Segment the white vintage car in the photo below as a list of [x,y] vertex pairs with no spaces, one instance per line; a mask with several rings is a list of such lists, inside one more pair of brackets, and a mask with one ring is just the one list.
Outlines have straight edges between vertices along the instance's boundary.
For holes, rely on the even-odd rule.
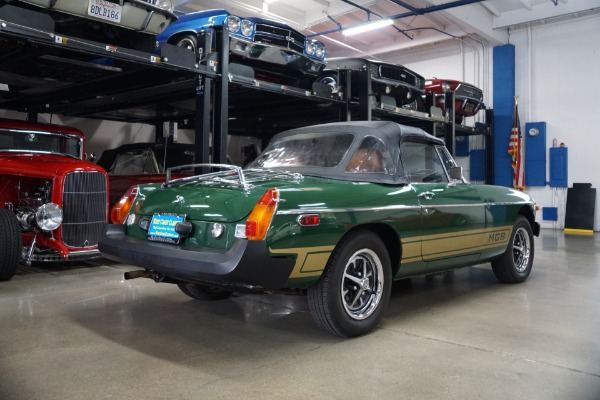
[[4,2],[16,5],[20,3],[26,3],[54,11],[66,13],[80,17],[104,22],[134,30],[154,34],[162,32],[170,22],[176,19],[173,0],[15,0],[8,0]]

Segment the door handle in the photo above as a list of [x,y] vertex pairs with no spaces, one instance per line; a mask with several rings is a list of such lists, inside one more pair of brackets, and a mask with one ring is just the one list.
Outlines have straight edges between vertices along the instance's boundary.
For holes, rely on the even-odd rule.
[[428,191],[427,192],[423,192],[418,195],[419,198],[423,198],[427,200],[431,200],[435,195],[435,193]]

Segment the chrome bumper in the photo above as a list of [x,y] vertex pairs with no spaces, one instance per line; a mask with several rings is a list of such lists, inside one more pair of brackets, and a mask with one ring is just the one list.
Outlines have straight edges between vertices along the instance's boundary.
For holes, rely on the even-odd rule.
[[300,72],[304,74],[317,75],[324,69],[325,63],[310,58],[293,50],[261,43],[257,43],[230,36],[230,53],[247,59],[280,66],[293,71]]

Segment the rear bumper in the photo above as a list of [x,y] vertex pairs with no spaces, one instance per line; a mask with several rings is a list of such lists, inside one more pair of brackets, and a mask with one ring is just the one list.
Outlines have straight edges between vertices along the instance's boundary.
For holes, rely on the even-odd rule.
[[258,289],[275,290],[283,288],[295,264],[295,260],[291,258],[273,257],[268,253],[265,241],[258,241],[238,240],[229,251],[223,253],[183,247],[144,240],[126,236],[126,225],[107,225],[106,231],[99,243],[99,248],[104,257],[117,261],[141,267],[180,281],[201,283],[212,282],[224,285]]

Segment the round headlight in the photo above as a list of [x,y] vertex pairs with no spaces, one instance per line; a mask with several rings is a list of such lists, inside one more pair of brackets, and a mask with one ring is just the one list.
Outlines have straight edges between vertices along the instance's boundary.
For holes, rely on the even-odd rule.
[[230,32],[235,33],[239,31],[240,27],[240,20],[238,17],[234,16],[228,16],[227,19],[226,24],[227,22],[227,28]]
[[63,215],[62,210],[57,204],[53,203],[48,203],[43,205],[36,211],[35,216],[36,223],[39,228],[45,231],[51,231],[57,228],[61,225],[63,219]]
[[305,47],[307,55],[313,55],[315,51],[314,45],[315,44],[311,42],[307,42]]
[[242,20],[240,25],[241,27],[241,31],[242,35],[246,36],[250,36],[252,33],[253,29],[253,25],[252,21],[246,20]]
[[224,235],[225,231],[225,227],[223,224],[219,223],[214,223],[211,228],[210,232],[212,237],[217,238],[217,239],[220,238]]
[[167,10],[170,8],[171,4],[171,2],[166,0],[162,0],[164,1],[159,1],[157,2],[157,6],[162,9]]
[[446,92],[450,91],[450,84],[447,82],[442,82],[442,85],[441,86],[443,91]]
[[317,57],[322,58],[324,57],[325,49],[325,47],[324,46],[320,44],[316,44],[315,46],[316,48],[315,53]]

